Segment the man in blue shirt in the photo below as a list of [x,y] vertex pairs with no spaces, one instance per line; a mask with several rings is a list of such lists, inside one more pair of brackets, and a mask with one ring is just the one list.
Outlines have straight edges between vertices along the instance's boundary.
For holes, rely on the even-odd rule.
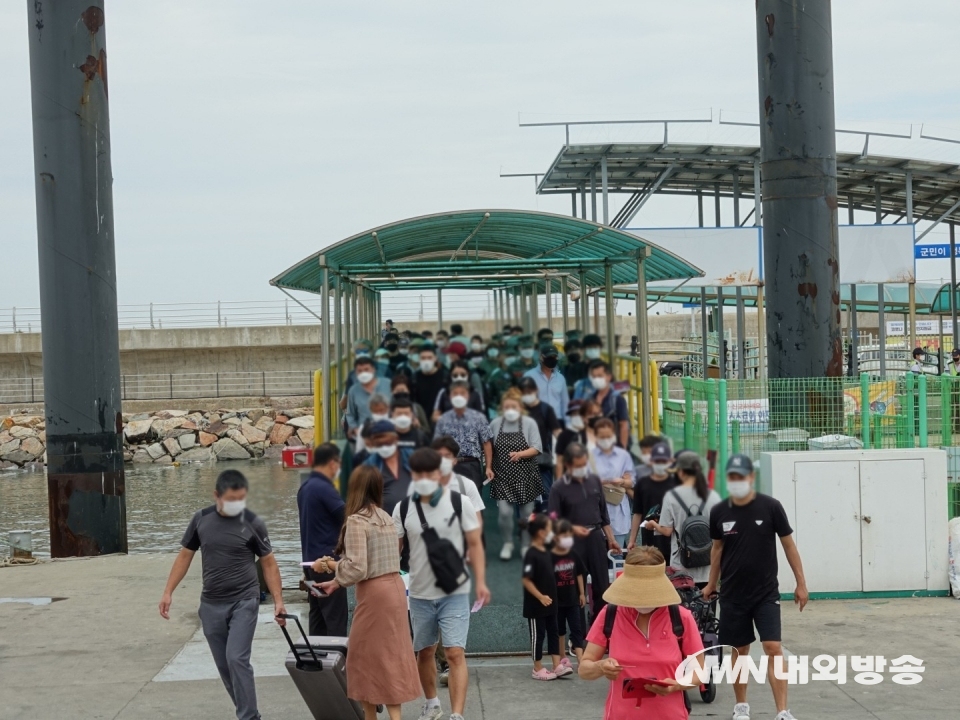
[[523,376],[531,378],[537,383],[539,399],[554,409],[557,418],[566,418],[569,396],[566,381],[558,369],[558,351],[553,343],[541,345],[539,366],[526,372]]
[[[311,562],[325,556],[335,557],[334,553],[344,521],[344,503],[333,483],[340,470],[340,452],[335,444],[327,443],[315,447],[311,474],[302,484],[297,494],[297,501],[299,513],[302,561]],[[309,635],[346,637],[348,613],[346,593],[340,592],[321,599],[309,593]],[[308,580],[323,582],[335,579],[332,574],[315,573],[311,568],[304,568]]]

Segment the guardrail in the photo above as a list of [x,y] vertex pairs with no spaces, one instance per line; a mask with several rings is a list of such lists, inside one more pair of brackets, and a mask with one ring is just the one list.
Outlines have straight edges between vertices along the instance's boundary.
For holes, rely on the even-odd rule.
[[[165,400],[252,396],[262,397],[313,396],[313,371],[256,371],[250,372],[233,372],[121,375],[121,400]],[[41,403],[44,398],[43,377],[28,378],[0,379],[0,403],[8,404],[25,403]]]

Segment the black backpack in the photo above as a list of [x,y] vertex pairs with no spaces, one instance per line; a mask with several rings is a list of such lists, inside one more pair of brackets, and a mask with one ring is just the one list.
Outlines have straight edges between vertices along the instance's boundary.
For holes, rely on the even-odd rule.
[[687,568],[697,568],[709,566],[711,561],[711,551],[713,542],[711,537],[709,519],[702,514],[703,502],[697,507],[696,515],[692,513],[675,489],[671,489],[671,494],[681,506],[687,516],[680,528],[675,529],[677,533],[678,549],[682,565]]
[[[422,531],[422,538],[426,545],[428,561],[436,578],[436,585],[446,594],[451,594],[469,580],[463,557],[449,540],[439,537],[436,531],[428,525],[420,502],[416,500],[415,504]],[[450,520],[450,526],[456,520],[462,525],[462,496],[456,492],[450,492],[450,499],[455,513]],[[401,525],[404,529],[406,541],[405,521],[411,500],[408,496],[402,501],[400,511]]]
[[[667,605],[670,616],[673,633],[676,636],[681,653],[682,658],[686,657],[683,650],[683,646],[684,628],[678,605]],[[607,604],[603,628],[603,633],[607,641],[608,649],[617,614],[617,606],[611,604]],[[691,709],[691,704],[689,698],[685,690],[683,691],[684,703],[688,714]]]

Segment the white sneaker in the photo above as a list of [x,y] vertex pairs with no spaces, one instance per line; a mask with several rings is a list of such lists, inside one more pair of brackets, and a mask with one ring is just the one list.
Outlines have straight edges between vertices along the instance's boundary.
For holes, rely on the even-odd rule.
[[509,561],[512,556],[514,547],[513,544],[508,542],[504,544],[501,551],[499,556],[502,561]]
[[737,703],[734,708],[732,716],[732,720],[750,720],[750,707],[748,703]]
[[419,717],[418,720],[440,720],[444,714],[441,705],[431,706],[425,704]]
[[786,711],[782,711],[776,715],[775,720],[796,720],[796,719],[789,710],[784,710]]

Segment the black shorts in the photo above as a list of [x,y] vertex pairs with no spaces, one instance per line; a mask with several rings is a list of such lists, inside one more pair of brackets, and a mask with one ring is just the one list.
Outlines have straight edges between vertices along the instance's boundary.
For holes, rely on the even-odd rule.
[[720,644],[736,647],[742,647],[755,642],[754,625],[761,641],[781,642],[781,620],[779,595],[774,595],[751,605],[739,604],[720,598],[719,639]]

